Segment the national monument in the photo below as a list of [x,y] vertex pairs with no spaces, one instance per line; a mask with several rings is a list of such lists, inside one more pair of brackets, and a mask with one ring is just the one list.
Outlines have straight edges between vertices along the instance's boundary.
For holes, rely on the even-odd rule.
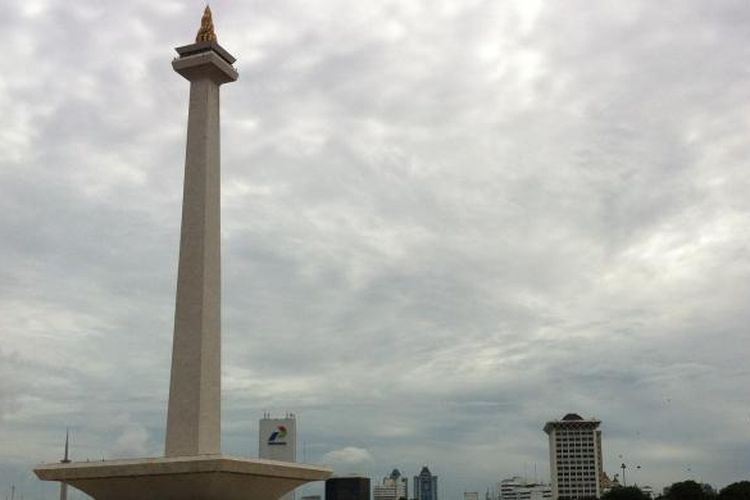
[[210,9],[206,7],[195,43],[177,48],[178,57],[172,61],[173,69],[190,82],[190,90],[182,216],[171,373],[166,432],[165,456],[95,462],[70,462],[40,465],[34,471],[40,479],[61,482],[79,489],[98,500],[273,500],[306,482],[326,479],[333,472],[328,468],[277,461],[229,457],[221,454],[220,438],[221,368],[220,229],[220,85],[238,80],[238,74],[233,65],[236,59],[217,43]]

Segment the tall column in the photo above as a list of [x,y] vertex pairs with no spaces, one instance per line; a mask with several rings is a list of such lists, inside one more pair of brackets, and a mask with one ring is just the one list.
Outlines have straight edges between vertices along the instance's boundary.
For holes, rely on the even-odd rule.
[[210,11],[207,6],[196,43],[176,49],[180,57],[173,61],[174,70],[190,81],[190,92],[182,217],[171,374],[167,421],[165,455],[169,457],[220,453],[221,354],[220,245],[220,145],[219,86],[236,80],[238,76],[231,64],[236,60],[216,43]]
[[[64,450],[64,456],[60,463],[65,464],[71,463],[69,456],[69,432],[66,428],[66,436]],[[61,482],[60,489],[60,494],[59,496],[60,500],[67,500],[67,487],[68,487],[67,483]]]

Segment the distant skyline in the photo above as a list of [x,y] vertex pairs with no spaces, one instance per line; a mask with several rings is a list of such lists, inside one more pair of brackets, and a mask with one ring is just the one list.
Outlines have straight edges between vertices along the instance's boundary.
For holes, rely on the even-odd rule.
[[[223,451],[257,457],[258,420],[265,411],[297,414],[299,451],[307,461],[379,479],[397,468],[410,479],[426,464],[439,478],[440,500],[454,500],[537,465],[539,477],[549,482],[546,422],[571,412],[601,420],[604,470],[612,477],[621,463],[642,465],[635,479],[656,489],[689,477],[719,487],[747,477],[750,466],[750,369],[747,364],[750,284],[750,4],[738,0],[584,1],[499,0],[251,1],[211,1],[218,41],[236,56],[241,79],[222,93],[223,243]],[[24,498],[57,498],[57,486],[36,481],[31,466],[61,459],[66,427],[70,427],[73,460],[162,455],[172,334],[188,88],[170,66],[174,47],[193,41],[205,2],[7,0],[3,5],[5,53],[0,63],[0,474],[0,495],[13,483]]]

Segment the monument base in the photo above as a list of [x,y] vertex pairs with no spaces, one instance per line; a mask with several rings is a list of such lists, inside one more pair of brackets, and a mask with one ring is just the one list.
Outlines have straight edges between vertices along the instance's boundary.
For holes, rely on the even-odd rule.
[[39,479],[63,482],[84,492],[97,500],[251,500],[275,500],[304,483],[327,479],[333,471],[324,467],[268,460],[228,457],[221,455],[205,455],[201,456],[112,460],[97,462],[79,462],[41,465],[33,470]]

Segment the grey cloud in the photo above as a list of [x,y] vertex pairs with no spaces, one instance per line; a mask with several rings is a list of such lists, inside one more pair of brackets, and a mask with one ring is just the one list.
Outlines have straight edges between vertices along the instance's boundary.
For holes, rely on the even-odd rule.
[[[241,80],[223,91],[225,451],[254,455],[256,419],[265,410],[297,412],[308,461],[320,461],[335,450],[363,449],[373,456],[364,471],[377,477],[396,467],[410,475],[428,461],[450,497],[537,466],[539,475],[547,475],[544,421],[572,410],[603,419],[606,469],[614,473],[620,456],[642,463],[642,480],[658,486],[683,478],[688,465],[717,486],[738,479],[749,459],[735,444],[747,435],[745,350],[748,284],[746,142],[747,8],[740,2],[612,2],[541,5],[536,15],[528,2],[317,2],[212,4],[221,42],[238,56]],[[161,452],[169,361],[187,86],[170,68],[171,47],[190,41],[200,12],[177,2],[49,4],[38,12],[19,2],[7,8],[11,53],[0,64],[0,257],[0,326],[3,332],[0,407],[5,429],[0,464],[21,485],[22,465],[58,458],[63,427],[73,426],[78,458]]]

